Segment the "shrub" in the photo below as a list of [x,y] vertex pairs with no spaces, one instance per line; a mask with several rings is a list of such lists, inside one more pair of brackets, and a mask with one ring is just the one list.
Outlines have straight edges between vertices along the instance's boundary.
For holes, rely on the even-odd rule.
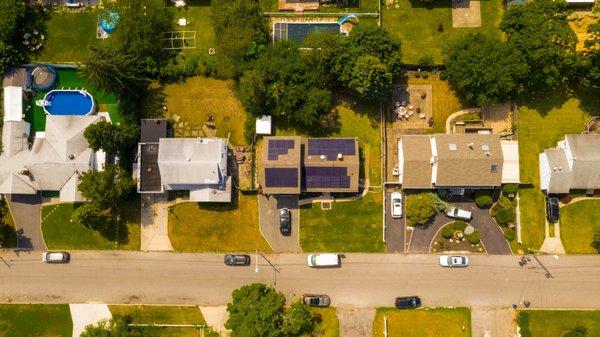
[[515,239],[516,235],[516,231],[513,229],[507,229],[504,233],[504,237],[509,241],[513,241]]
[[448,239],[453,236],[453,231],[451,227],[449,226],[444,226],[441,231],[441,235],[445,238]]
[[467,236],[468,241],[472,244],[475,244],[479,242],[480,240],[479,232],[476,230],[471,234]]
[[519,185],[517,184],[505,184],[504,186],[503,184],[502,191],[506,194],[515,194],[517,193],[519,189]]
[[502,208],[507,209],[511,209],[515,207],[515,204],[510,199],[505,196],[501,196],[498,202]]
[[436,197],[431,193],[422,193],[418,194],[412,194],[407,196],[405,205],[406,209],[406,213],[407,225],[412,227],[425,224],[433,217],[436,212],[435,201]]
[[496,220],[500,225],[505,226],[509,223],[515,221],[516,219],[516,214],[514,210],[504,209],[504,208],[499,210],[496,214]]
[[564,337],[586,337],[588,334],[589,330],[586,328],[582,326],[579,326],[571,330],[564,335]]
[[439,32],[443,32],[444,30],[444,23],[442,21],[438,21],[437,24],[437,31]]
[[448,78],[448,74],[444,71],[441,71],[439,77],[442,80],[446,80]]
[[453,226],[454,230],[457,230],[464,231],[465,229],[468,225],[466,222],[462,221],[456,221],[452,224],[452,228]]
[[478,190],[475,192],[474,199],[477,206],[477,207],[482,208],[488,208],[492,205],[493,199],[493,191],[491,190]]

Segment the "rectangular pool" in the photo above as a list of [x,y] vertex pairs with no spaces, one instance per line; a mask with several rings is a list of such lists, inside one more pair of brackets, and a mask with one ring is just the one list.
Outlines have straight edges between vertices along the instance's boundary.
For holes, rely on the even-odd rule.
[[336,22],[306,22],[284,23],[274,23],[273,28],[273,42],[281,40],[291,40],[300,43],[309,35],[312,33],[322,32],[333,33],[341,33],[341,26]]

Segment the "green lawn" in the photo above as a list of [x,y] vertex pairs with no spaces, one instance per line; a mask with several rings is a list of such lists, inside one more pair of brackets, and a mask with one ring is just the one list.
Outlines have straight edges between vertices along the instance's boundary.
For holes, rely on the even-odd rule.
[[13,219],[6,203],[0,200],[0,248],[13,248],[17,246],[17,242],[16,227]]
[[176,30],[185,31],[196,31],[196,49],[188,49],[184,51],[186,55],[208,55],[208,48],[215,48],[215,37],[210,18],[211,10],[210,1],[198,0],[194,1],[187,1],[188,5],[183,9],[178,9],[175,14],[175,19],[186,18],[188,22],[186,26],[183,27],[177,26]]
[[72,337],[72,323],[69,306],[65,304],[57,305],[43,305],[33,304],[29,305],[13,304],[0,304],[0,336],[5,337],[34,337],[38,336],[67,337]]
[[[313,336],[326,337],[340,337],[339,325],[339,321],[336,313],[336,309],[332,307],[328,307],[326,308],[310,308],[311,312],[319,316],[319,322],[315,330],[317,333]],[[310,336],[302,336],[305,337],[312,337]]]
[[[452,9],[450,0],[436,1],[429,3],[424,3],[417,0],[396,0],[392,6],[382,6],[382,25],[402,42],[403,62],[415,64],[422,55],[431,55],[437,63],[443,63],[443,48],[448,41],[462,33],[480,31],[491,35],[500,36],[501,32],[497,28],[503,12],[502,0],[491,0],[481,1],[481,16],[482,26],[477,28],[452,28]],[[438,22],[442,22],[444,28],[441,32],[437,30]]]
[[49,249],[54,249],[109,250],[113,249],[128,250],[140,250],[140,207],[139,198],[136,199],[125,202],[121,208],[122,216],[125,222],[118,227],[118,231],[102,234],[96,230],[90,229],[76,222],[72,221],[71,216],[73,212],[81,204],[66,203],[46,206],[42,208],[41,214],[42,218],[42,230],[45,243]]
[[590,245],[594,235],[600,228],[600,200],[583,200],[568,205],[560,209],[560,229],[563,244],[567,253],[599,253]]
[[71,11],[51,12],[49,21],[47,23],[46,41],[40,54],[36,56],[36,60],[40,62],[53,63],[65,63],[82,62],[85,53],[91,46],[99,44],[101,40],[96,38],[97,20],[97,15],[96,11],[79,11],[75,12]]
[[321,210],[321,204],[312,204],[308,206],[301,207],[300,214],[300,245],[305,252],[385,252],[385,247],[382,241],[382,200],[380,192],[370,192],[362,199],[355,201],[333,203],[331,210]]
[[[55,88],[85,88],[93,97],[98,107],[100,112],[109,112],[112,123],[118,123],[121,118],[117,108],[117,99],[115,94],[107,94],[94,89],[75,69],[55,69],[58,77],[58,81]],[[32,131],[44,131],[45,127],[46,115],[42,107],[37,106],[35,103],[36,100],[42,100],[46,92],[36,92],[35,96],[29,100],[26,110],[26,118],[32,125]]]
[[[161,306],[139,305],[111,305],[109,308],[113,316],[130,316],[132,319],[132,323],[141,324],[205,324],[204,318],[200,310],[197,306]],[[149,327],[143,329],[144,336],[153,337],[192,337],[201,336],[201,330],[191,327]]]
[[529,326],[531,330],[531,336],[560,337],[564,336],[573,329],[580,326],[589,329],[587,336],[591,337],[600,336],[600,311],[556,310],[527,310],[523,311],[529,315]]
[[375,319],[373,325],[373,337],[384,337],[384,324],[383,319],[387,316],[388,332],[388,337],[395,337],[467,337],[471,336],[471,314],[469,308],[438,308],[411,310],[401,310],[390,308],[378,308],[376,312]]
[[587,95],[581,94],[578,98],[571,96],[564,92],[560,90],[522,97],[518,102],[518,116],[517,129],[519,145],[520,163],[520,176],[522,184],[520,189],[521,225],[523,243],[529,248],[538,249],[542,244],[544,237],[544,221],[545,213],[544,196],[539,187],[539,169],[538,154],[545,149],[555,147],[557,142],[569,133],[578,134],[582,132],[586,123],[590,116],[588,112],[600,111],[600,102],[591,94]]
[[257,250],[269,252],[271,249],[259,230],[257,197],[253,195],[248,196],[239,193],[231,203],[222,204],[198,203],[189,202],[176,204],[169,209],[169,236],[175,251],[194,252],[253,252]]

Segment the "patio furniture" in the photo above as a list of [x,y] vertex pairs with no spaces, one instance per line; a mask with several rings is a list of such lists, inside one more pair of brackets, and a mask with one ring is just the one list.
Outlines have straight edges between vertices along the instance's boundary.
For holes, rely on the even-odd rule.
[[415,107],[411,104],[407,104],[409,105],[407,106],[409,110],[413,110],[414,108]]
[[397,111],[399,116],[402,117],[406,116],[406,115],[408,111],[405,107],[402,106],[397,109]]

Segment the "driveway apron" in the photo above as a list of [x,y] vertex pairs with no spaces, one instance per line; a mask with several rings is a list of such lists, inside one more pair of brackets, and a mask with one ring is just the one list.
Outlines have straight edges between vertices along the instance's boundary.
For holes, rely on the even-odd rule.
[[40,217],[42,200],[40,194],[35,195],[13,195],[7,196],[7,199],[12,216],[17,228],[22,230],[22,234],[19,236],[18,243],[18,249],[41,250],[45,250],[46,246],[44,242],[41,227]]

